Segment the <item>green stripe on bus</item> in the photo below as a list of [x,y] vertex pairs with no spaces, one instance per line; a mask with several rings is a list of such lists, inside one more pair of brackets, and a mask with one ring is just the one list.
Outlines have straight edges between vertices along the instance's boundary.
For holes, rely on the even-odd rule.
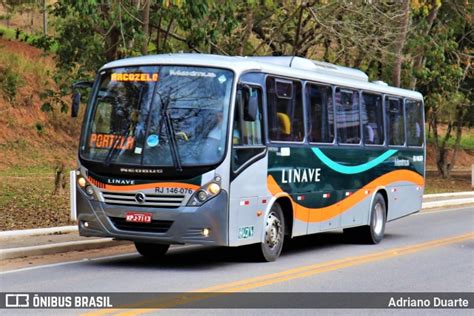
[[398,151],[393,149],[388,150],[384,153],[376,158],[366,163],[360,165],[354,166],[350,166],[342,165],[332,160],[328,157],[318,148],[312,148],[313,151],[318,158],[326,165],[333,170],[340,173],[347,174],[354,174],[361,173],[370,169],[378,165],[391,156]]

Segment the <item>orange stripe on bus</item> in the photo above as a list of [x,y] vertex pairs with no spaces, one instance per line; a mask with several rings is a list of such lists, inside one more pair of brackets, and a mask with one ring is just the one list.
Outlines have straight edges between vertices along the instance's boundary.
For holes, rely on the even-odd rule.
[[88,180],[93,184],[100,188],[111,191],[124,191],[141,190],[159,188],[180,188],[187,189],[196,190],[200,188],[200,186],[191,184],[175,182],[164,182],[152,183],[133,185],[119,186],[115,185],[111,185],[105,184],[94,179],[88,176]]
[[[424,180],[422,176],[415,172],[407,170],[397,170],[383,175],[369,183],[360,189],[338,202],[329,206],[321,208],[307,208],[297,203],[290,197],[294,212],[294,218],[306,222],[321,222],[337,216],[346,211],[360,202],[368,196],[366,192],[381,186],[386,186],[392,183],[403,181],[415,183],[420,186],[424,186]],[[280,187],[273,177],[270,174],[267,178],[267,185],[269,190],[273,196],[278,197],[284,195],[284,191]]]

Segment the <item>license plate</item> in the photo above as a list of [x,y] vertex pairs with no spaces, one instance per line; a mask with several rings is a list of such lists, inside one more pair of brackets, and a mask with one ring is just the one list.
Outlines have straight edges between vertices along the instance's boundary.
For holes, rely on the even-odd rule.
[[131,212],[127,212],[126,215],[125,220],[126,218],[126,222],[145,223],[151,223],[152,219],[152,213],[143,213]]

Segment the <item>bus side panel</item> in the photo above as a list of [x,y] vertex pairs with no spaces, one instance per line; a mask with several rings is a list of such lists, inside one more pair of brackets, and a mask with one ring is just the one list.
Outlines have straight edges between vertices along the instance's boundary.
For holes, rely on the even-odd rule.
[[[415,183],[409,179],[405,179],[401,177],[395,182],[387,186],[388,200],[388,215],[387,220],[392,220],[411,214],[420,210],[422,205],[423,183]],[[408,148],[399,151],[393,161],[393,164],[403,162],[408,165],[403,168],[415,171],[421,175],[424,175],[424,152],[423,148]]]
[[420,210],[422,202],[422,190],[418,187],[408,182],[397,182],[387,187],[388,191],[388,221],[392,220],[411,214]]
[[310,211],[308,223],[308,228],[307,233],[310,234],[333,229],[337,229],[341,225],[341,220],[340,215],[326,220],[321,221],[316,219],[325,216],[324,212],[326,207],[333,206],[337,207],[340,211],[340,203],[338,203],[339,200],[338,191],[329,188],[323,191],[318,191],[311,193],[313,204],[308,206],[312,208]]
[[[238,175],[230,184],[230,198],[229,221],[229,246],[237,246],[262,242],[261,238],[263,231],[263,216],[271,198],[266,186],[267,178],[267,169],[268,159],[267,156],[249,166]],[[261,212],[260,217],[256,212]]]
[[[341,201],[341,207],[344,211],[342,212],[341,219],[341,227],[344,228],[348,227],[365,225],[369,222],[369,218],[371,203],[371,195],[368,194],[366,198],[357,204],[352,206],[347,203],[345,199]],[[347,191],[339,191],[344,198]]]

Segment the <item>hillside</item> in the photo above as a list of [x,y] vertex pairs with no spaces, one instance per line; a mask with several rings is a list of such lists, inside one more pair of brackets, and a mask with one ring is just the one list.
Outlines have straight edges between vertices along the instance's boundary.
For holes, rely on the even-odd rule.
[[54,83],[50,78],[55,68],[53,59],[45,54],[40,50],[22,42],[0,39],[0,123],[3,127],[0,131],[0,172],[15,169],[39,169],[52,168],[57,160],[62,161],[71,167],[74,163],[74,155],[80,130],[80,125],[78,121],[70,118],[67,114],[57,112],[49,113],[41,112],[41,105],[40,92],[47,88],[53,87]]

